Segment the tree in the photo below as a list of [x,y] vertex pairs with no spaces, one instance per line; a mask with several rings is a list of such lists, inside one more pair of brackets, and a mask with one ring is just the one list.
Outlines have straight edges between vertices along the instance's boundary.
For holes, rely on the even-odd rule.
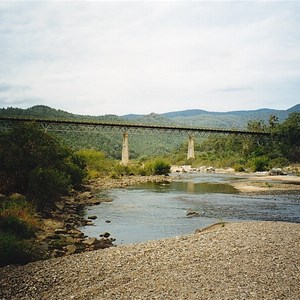
[[291,113],[287,119],[281,124],[276,128],[275,135],[277,136],[280,147],[281,152],[283,156],[284,156],[292,162],[300,162],[300,113]]
[[0,193],[7,193],[18,192],[29,196],[30,199],[36,203],[39,209],[52,204],[58,196],[67,192],[70,187],[80,184],[84,176],[84,165],[83,160],[78,157],[69,149],[61,145],[57,138],[38,129],[35,123],[16,124],[9,132],[0,135],[0,171],[1,169],[0,180],[6,184],[0,186]]

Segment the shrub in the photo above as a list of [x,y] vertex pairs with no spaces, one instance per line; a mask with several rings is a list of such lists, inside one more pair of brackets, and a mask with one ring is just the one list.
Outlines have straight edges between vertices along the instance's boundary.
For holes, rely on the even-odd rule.
[[32,228],[25,222],[21,220],[15,216],[11,216],[3,217],[5,216],[0,216],[0,232],[8,233],[13,235],[20,239],[24,239],[28,238],[33,237],[34,233],[33,228]]
[[35,250],[32,245],[25,241],[21,241],[14,235],[10,233],[0,233],[0,266],[4,266],[10,264],[24,264],[29,262],[38,258],[37,252]]
[[244,172],[245,170],[243,165],[239,164],[235,164],[233,167],[236,172]]
[[145,163],[144,170],[145,174],[150,175],[166,175],[170,173],[170,169],[171,167],[169,163],[164,160],[160,158],[155,159],[155,160]]
[[70,187],[70,178],[67,174],[60,171],[56,169],[47,169],[37,168],[29,175],[29,194],[32,200],[36,206],[38,210],[47,207],[51,207],[60,195],[66,194]]
[[278,158],[272,159],[269,164],[270,169],[273,168],[281,168],[286,166],[290,163],[289,162],[286,158],[280,157]]
[[0,207],[0,217],[11,217],[9,216],[15,217],[26,223],[30,228],[34,228],[39,227],[40,224],[38,219],[34,216],[35,212],[35,208],[34,208],[33,204],[27,201],[25,196],[18,194],[13,194],[8,198],[10,199],[3,200]]
[[86,177],[87,173],[85,169],[85,164],[84,159],[76,155],[72,155],[70,152],[70,155],[64,159],[64,164],[62,169],[63,171],[64,172],[70,176],[70,179],[71,183],[74,187],[78,187],[82,182],[85,177]]
[[262,156],[260,157],[255,157],[255,158],[251,160],[250,164],[251,164],[250,166],[254,172],[264,171],[268,170],[268,167],[269,161],[267,157]]
[[61,145],[58,139],[53,136],[42,131],[33,123],[17,124],[11,130],[0,135],[0,167],[1,171],[0,178],[0,192],[7,194],[17,192],[29,196],[28,200],[32,200],[37,204],[39,209],[43,209],[45,205],[50,207],[58,195],[66,193],[70,186],[77,187],[82,181],[85,174],[84,169],[85,165],[83,159],[73,153],[73,151]]
[[154,163],[153,169],[154,173],[154,175],[168,175],[166,174],[170,173],[170,169],[171,167],[169,163],[161,159],[157,159]]
[[84,161],[87,167],[87,175],[88,179],[92,179],[98,177],[102,175],[109,175],[115,164],[113,160],[106,158],[104,153],[97,151],[93,149],[82,149],[76,153],[77,157],[83,161]]

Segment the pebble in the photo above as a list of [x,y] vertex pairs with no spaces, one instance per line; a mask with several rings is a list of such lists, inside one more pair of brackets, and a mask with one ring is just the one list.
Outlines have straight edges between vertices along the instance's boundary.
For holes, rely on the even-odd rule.
[[23,266],[7,266],[0,269],[0,299],[50,299],[95,299],[222,299],[299,299],[300,291],[300,251],[300,224],[279,222],[243,222],[239,223],[226,223],[223,227],[219,226],[207,231],[170,239],[150,241],[145,243],[121,246],[31,263]]

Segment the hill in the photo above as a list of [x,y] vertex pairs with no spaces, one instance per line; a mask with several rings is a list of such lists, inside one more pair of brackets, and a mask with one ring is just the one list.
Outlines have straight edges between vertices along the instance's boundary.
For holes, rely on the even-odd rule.
[[[284,121],[291,112],[300,112],[300,104],[285,110],[263,109],[248,111],[213,112],[197,109],[169,112],[161,114],[136,115],[132,114],[123,116],[111,115],[96,116],[78,115],[67,112],[42,105],[34,106],[28,109],[12,108],[4,108],[0,109],[0,116],[39,118],[45,118],[63,120],[90,121],[101,121],[126,123],[171,125],[218,128],[237,129],[245,129],[249,120],[262,120],[267,122],[271,115],[277,116],[280,122]],[[130,155],[131,158],[141,158],[151,156],[165,155],[170,153],[187,141],[187,137],[165,134],[146,133],[137,135],[130,135],[129,141]],[[75,149],[88,148],[92,148],[103,151],[109,156],[117,159],[121,159],[122,141],[122,133],[118,132],[108,134],[104,132],[90,132],[80,133],[76,132],[72,133],[61,132],[56,134],[62,138],[65,144]]]
[[92,121],[90,120],[99,121],[121,121],[125,122],[126,120],[122,119],[122,118],[115,115],[94,116],[73,114],[62,110],[58,110],[47,106],[41,105],[37,105],[27,109],[13,108],[12,107],[0,109],[0,116],[17,117],[41,118],[55,119],[60,120],[81,120]]
[[160,114],[152,113],[146,115],[136,114],[130,114],[121,116],[113,115],[103,115],[99,116],[81,115],[73,114],[62,110],[58,110],[44,105],[38,105],[27,109],[13,108],[4,108],[0,109],[0,116],[43,118],[69,120],[105,121],[138,123],[151,124],[174,125],[182,125],[200,127],[240,128],[241,129],[245,128],[249,120],[264,120],[266,123],[271,115],[277,116],[280,122],[284,121],[291,112],[300,112],[300,104],[298,104],[286,110],[278,110],[265,108],[254,110],[231,111],[225,112],[215,112],[198,109],[194,109],[179,111],[168,112]]
[[[295,112],[300,112],[300,103],[286,110],[278,110],[265,108],[261,109],[253,110],[236,111],[222,112],[214,112],[197,109],[169,112],[157,115],[163,120],[162,124],[167,123],[166,118],[170,124],[174,124],[187,126],[202,127],[231,128],[242,129],[246,129],[247,123],[251,120],[262,120],[267,122],[271,115],[277,116],[280,122],[284,121],[290,113]],[[131,121],[148,122],[150,115],[126,115],[122,116],[123,118]]]

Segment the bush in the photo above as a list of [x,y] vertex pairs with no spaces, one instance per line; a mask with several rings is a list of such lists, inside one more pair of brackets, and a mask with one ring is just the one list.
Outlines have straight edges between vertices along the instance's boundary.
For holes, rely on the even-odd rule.
[[2,205],[0,207],[0,267],[9,264],[23,264],[34,260],[43,258],[43,249],[38,250],[37,246],[33,246],[31,242],[24,240],[34,237],[35,231],[38,227],[40,225],[37,219],[34,215],[35,211],[32,204],[28,202],[24,196],[19,194],[13,194],[7,199],[3,199]]
[[170,168],[171,168],[170,164],[165,161],[161,159],[157,159],[154,163],[153,169],[154,173],[154,175],[166,175],[170,173]]
[[244,172],[245,170],[244,166],[240,164],[235,164],[233,167],[236,172]]
[[83,158],[71,153],[70,154],[69,156],[65,158],[63,168],[62,167],[63,172],[64,172],[70,176],[70,179],[72,186],[77,187],[81,184],[84,178],[86,177],[87,173],[85,169],[85,163]]
[[286,158],[280,157],[278,158],[272,159],[269,163],[269,165],[270,169],[275,168],[282,168],[288,165],[289,163],[289,162]]
[[37,255],[34,249],[29,243],[25,241],[21,241],[14,235],[10,233],[0,233],[0,266],[4,266],[10,264],[24,264],[36,259],[37,259]]
[[250,161],[250,166],[251,168],[254,172],[265,171],[269,169],[269,166],[268,168],[269,161],[267,157],[261,156],[263,157],[256,157]]
[[35,208],[34,208],[33,204],[27,201],[25,196],[18,194],[13,194],[8,198],[10,199],[4,199],[1,204],[0,209],[0,217],[13,217],[17,218],[27,224],[27,226],[33,229],[39,227],[40,224],[38,219],[34,216],[35,212]]
[[115,164],[113,160],[106,158],[104,153],[97,151],[93,149],[82,149],[76,153],[77,157],[83,161],[84,161],[87,167],[87,177],[88,179],[92,179],[101,176],[109,175]]
[[14,125],[11,130],[0,135],[0,167],[1,171],[0,178],[0,191],[6,194],[17,192],[29,196],[27,200],[32,200],[38,204],[38,208],[42,209],[46,206],[51,206],[57,196],[67,192],[70,186],[78,186],[82,181],[85,175],[84,168],[85,166],[84,161],[71,150],[61,145],[58,139],[53,136],[42,131],[32,122],[23,124]]
[[67,174],[60,171],[56,169],[47,169],[37,168],[29,175],[29,189],[28,191],[31,198],[38,210],[47,207],[51,207],[58,198],[60,196],[67,193],[71,185],[70,182],[70,178]]
[[166,175],[170,173],[170,169],[171,167],[169,163],[164,160],[160,158],[155,159],[155,160],[147,162],[144,167],[145,174],[150,175]]
[[3,217],[5,216],[0,216],[0,232],[11,234],[20,239],[24,239],[33,237],[34,235],[34,230],[26,223],[15,216],[11,216]]

